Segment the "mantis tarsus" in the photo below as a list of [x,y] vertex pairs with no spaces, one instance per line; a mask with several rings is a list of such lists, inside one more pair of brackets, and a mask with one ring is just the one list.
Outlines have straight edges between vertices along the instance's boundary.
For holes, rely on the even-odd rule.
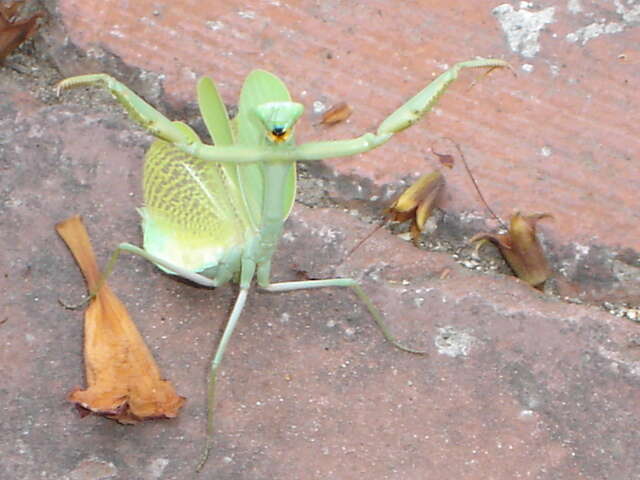
[[204,286],[216,287],[231,281],[239,284],[239,293],[211,364],[209,377],[207,434],[204,452],[197,469],[201,469],[207,459],[211,445],[217,371],[230,338],[242,311],[254,276],[260,288],[272,292],[325,287],[350,287],[364,304],[388,341],[399,349],[413,353],[426,353],[400,344],[387,330],[381,314],[354,279],[346,278],[270,283],[271,259],[295,199],[296,161],[309,161],[346,156],[369,151],[385,143],[395,134],[411,126],[430,110],[444,91],[463,69],[509,67],[505,61],[494,59],[476,59],[455,64],[383,121],[375,133],[368,133],[353,139],[295,145],[293,129],[303,112],[303,105],[291,101],[290,94],[281,80],[266,71],[255,70],[246,78],[240,97],[237,116],[231,121],[215,85],[208,77],[202,77],[197,86],[199,108],[214,145],[205,145],[190,127],[181,122],[169,120],[123,84],[106,74],[92,74],[68,78],[58,84],[58,91],[76,86],[95,85],[108,89],[127,111],[131,118],[157,137],[146,154],[144,170],[144,207],[140,209],[145,249],[126,243],[120,244],[111,257],[104,272],[104,279],[110,274],[120,253],[126,251],[146,258],[167,273],[180,276]]

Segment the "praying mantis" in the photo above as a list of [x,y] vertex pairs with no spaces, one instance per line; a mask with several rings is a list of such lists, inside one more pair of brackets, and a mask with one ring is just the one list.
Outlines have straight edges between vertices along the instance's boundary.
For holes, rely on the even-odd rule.
[[463,69],[487,68],[509,68],[508,62],[497,59],[475,59],[454,64],[379,124],[377,130],[352,139],[295,144],[293,128],[303,113],[303,105],[292,101],[285,84],[276,76],[263,70],[254,70],[248,75],[241,90],[237,116],[231,120],[214,82],[205,76],[197,84],[198,106],[214,145],[204,144],[192,128],[182,122],[171,121],[123,84],[107,74],[90,74],[67,78],[58,84],[57,91],[80,86],[97,86],[107,89],[126,110],[131,118],[156,137],[146,154],[143,175],[144,205],[139,211],[142,218],[143,248],[127,243],[120,243],[110,258],[103,274],[103,282],[112,271],[120,253],[124,251],[144,257],[168,274],[179,276],[206,287],[217,287],[231,281],[239,284],[239,292],[210,366],[207,403],[208,409],[205,448],[196,470],[203,468],[209,454],[214,427],[215,394],[217,373],[225,351],[243,309],[254,277],[261,289],[271,292],[330,287],[349,287],[362,302],[388,341],[397,348],[412,353],[421,354],[425,352],[403,345],[388,330],[381,314],[357,281],[351,278],[339,278],[271,283],[271,260],[283,231],[283,225],[293,206],[296,192],[296,162],[348,156],[373,150],[418,121],[428,112]]

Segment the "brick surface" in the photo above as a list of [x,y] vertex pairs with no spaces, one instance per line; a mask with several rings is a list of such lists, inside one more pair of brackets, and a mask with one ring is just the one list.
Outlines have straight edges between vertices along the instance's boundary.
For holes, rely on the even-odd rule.
[[[166,95],[174,103],[193,102],[195,79],[204,74],[219,81],[224,99],[233,104],[246,74],[254,67],[268,68],[280,75],[310,111],[317,100],[327,105],[347,100],[356,111],[348,124],[326,131],[306,125],[300,131],[301,139],[349,137],[374,128],[383,118],[448,65],[477,56],[493,56],[510,60],[518,72],[518,79],[499,71],[468,89],[475,76],[469,74],[445,96],[427,123],[409,130],[376,152],[330,163],[337,173],[358,175],[382,185],[435,166],[431,148],[441,148],[443,135],[452,137],[462,145],[488,199],[502,216],[514,210],[552,212],[558,220],[549,231],[557,241],[638,248],[636,185],[640,172],[633,159],[640,147],[634,127],[640,120],[638,29],[637,3],[544,1],[528,7],[484,0],[471,3],[464,0],[409,2],[376,1],[357,3],[335,1],[319,2],[294,1],[220,2],[211,5],[195,0],[172,2],[142,0],[138,2],[61,0],[59,12],[72,40],[84,48],[105,48],[126,62],[164,75]],[[446,208],[482,211],[461,168],[451,173]],[[526,33],[518,44],[517,32]],[[592,34],[582,32],[591,25]]]
[[[462,268],[446,253],[424,252],[382,230],[350,256],[346,254],[372,227],[337,209],[311,209],[297,204],[274,264],[276,280],[351,274],[361,279],[399,337],[431,352],[422,359],[390,348],[349,292],[336,290],[252,295],[222,367],[213,455],[201,478],[232,479],[339,479],[510,478],[569,479],[636,478],[638,462],[640,343],[636,325],[589,306],[569,304],[540,293],[507,276],[483,274]],[[63,2],[42,35],[61,74],[95,66],[127,75],[139,67],[165,75],[162,92],[136,73],[134,85],[172,110],[189,112],[195,75],[207,73],[221,80],[224,98],[235,99],[243,76],[256,65],[276,70],[307,105],[347,100],[357,109],[350,122],[325,132],[313,126],[312,114],[301,131],[302,138],[354,135],[372,126],[443,64],[480,55],[504,56],[518,66],[518,78],[496,71],[469,90],[472,74],[452,89],[426,126],[405,133],[378,153],[329,164],[335,172],[372,180],[371,191],[435,163],[424,158],[443,136],[452,136],[463,145],[487,196],[501,213],[517,205],[526,210],[552,211],[557,219],[544,233],[563,248],[636,247],[633,187],[638,139],[631,134],[637,112],[637,53],[631,47],[638,37],[631,13],[617,12],[614,2],[548,2],[526,9],[538,13],[555,6],[554,21],[539,33],[540,51],[531,58],[512,52],[499,19],[490,12],[500,2],[415,2],[401,10],[398,2],[335,3],[285,2],[207,5],[196,2]],[[2,409],[0,478],[190,479],[204,433],[205,369],[236,293],[230,285],[213,291],[173,280],[139,258],[123,257],[111,283],[136,320],[163,372],[189,400],[179,418],[126,427],[92,415],[81,420],[64,395],[83,382],[81,313],[62,310],[56,299],[74,300],[84,294],[80,275],[52,226],[75,212],[83,215],[101,259],[120,241],[141,241],[135,208],[140,205],[141,158],[149,140],[102,97],[67,96],[62,102],[43,103],[11,75],[0,75],[1,273],[0,364]],[[464,176],[455,169],[449,177],[445,209],[453,213],[479,209]],[[578,29],[592,23],[621,23],[620,32],[588,38]],[[591,278],[607,292],[618,284],[598,269]],[[81,52],[71,52],[63,27]],[[504,6],[497,15],[506,22],[512,12]],[[520,49],[528,55],[536,44],[530,40]],[[530,73],[519,68],[523,62],[534,66]]]

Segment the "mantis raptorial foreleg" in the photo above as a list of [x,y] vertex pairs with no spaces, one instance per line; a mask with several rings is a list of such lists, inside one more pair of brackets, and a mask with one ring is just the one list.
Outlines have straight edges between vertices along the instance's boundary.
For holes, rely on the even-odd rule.
[[179,123],[171,121],[122,83],[109,75],[105,74],[89,74],[68,78],[58,83],[56,89],[58,95],[65,89],[81,86],[98,86],[107,89],[126,110],[132,119],[157,137],[173,143],[189,143],[192,137],[175,124]]
[[58,92],[64,89],[85,85],[101,86],[108,89],[127,111],[132,119],[158,137],[174,143],[176,147],[198,158],[217,162],[242,164],[263,161],[305,160],[307,161],[346,156],[367,152],[376,148],[387,142],[394,134],[402,131],[419,121],[429,111],[451,83],[457,79],[461,70],[480,68],[511,68],[506,61],[495,59],[478,59],[458,63],[441,74],[421,91],[400,107],[382,122],[375,133],[370,132],[354,139],[308,143],[280,149],[259,148],[254,146],[215,146],[203,144],[192,132],[186,132],[183,124],[169,120],[123,84],[106,74],[84,75],[61,81],[58,85]]
[[503,60],[493,59],[478,59],[458,63],[444,72],[422,90],[385,119],[379,126],[375,134],[369,133],[354,139],[329,142],[314,142],[301,145],[297,148],[297,152],[299,160],[317,160],[329,158],[346,156],[366,152],[376,148],[390,139],[393,135],[402,131],[416,123],[427,114],[452,82],[457,79],[461,70],[469,68],[510,68],[509,64]]
[[493,59],[477,59],[457,63],[440,75],[426,87],[399,108],[384,120],[378,128],[377,135],[381,135],[389,133],[395,134],[409,127],[419,121],[425,114],[429,112],[439,98],[453,81],[457,79],[461,70],[469,68],[487,68],[491,69],[500,68],[511,68],[509,64],[503,60]]

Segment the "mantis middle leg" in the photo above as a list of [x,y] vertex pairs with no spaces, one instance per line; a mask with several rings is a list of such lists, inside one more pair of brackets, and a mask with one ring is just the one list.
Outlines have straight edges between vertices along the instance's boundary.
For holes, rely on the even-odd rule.
[[94,298],[113,271],[119,257],[122,252],[128,252],[144,258],[152,263],[159,265],[172,272],[197,284],[207,287],[216,287],[224,282],[217,281],[192,271],[187,270],[179,266],[175,265],[149,253],[145,250],[139,247],[129,243],[121,243],[116,248],[111,255],[107,263],[95,288],[89,292],[89,295],[77,304],[70,305],[60,301],[64,307],[73,310],[78,309]]

